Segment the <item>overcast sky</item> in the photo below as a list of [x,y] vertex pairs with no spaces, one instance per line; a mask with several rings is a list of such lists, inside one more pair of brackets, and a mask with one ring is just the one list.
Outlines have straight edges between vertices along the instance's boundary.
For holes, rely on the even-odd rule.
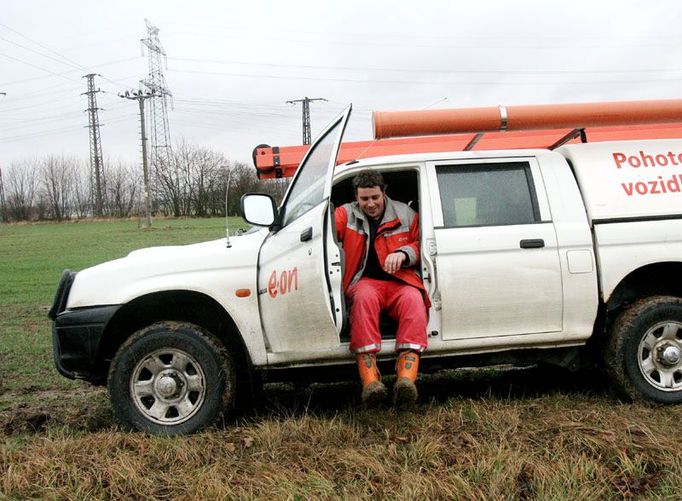
[[117,97],[118,92],[136,88],[148,72],[147,54],[139,40],[147,37],[145,18],[155,25],[168,56],[165,78],[175,100],[169,115],[171,139],[209,147],[226,154],[231,160],[251,162],[251,151],[260,143],[283,146],[301,144],[301,107],[284,103],[305,96],[329,100],[310,104],[313,136],[350,102],[355,106],[346,140],[371,140],[371,110],[379,110],[671,98],[680,98],[682,83],[682,2],[676,1],[454,1],[347,0],[340,2],[194,0],[178,1],[7,0],[0,10],[0,93],[0,156],[0,166],[53,154],[89,158],[84,74],[98,73],[101,140],[105,158],[139,163],[139,129],[136,103]]

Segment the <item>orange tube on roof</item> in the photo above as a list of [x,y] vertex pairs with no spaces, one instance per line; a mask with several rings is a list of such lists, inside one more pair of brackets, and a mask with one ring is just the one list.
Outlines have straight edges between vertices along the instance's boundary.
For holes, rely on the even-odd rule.
[[376,139],[414,136],[511,130],[568,129],[578,129],[588,127],[652,124],[682,122],[682,99],[664,100],[538,105],[457,109],[429,110],[387,112],[373,111],[374,135]]

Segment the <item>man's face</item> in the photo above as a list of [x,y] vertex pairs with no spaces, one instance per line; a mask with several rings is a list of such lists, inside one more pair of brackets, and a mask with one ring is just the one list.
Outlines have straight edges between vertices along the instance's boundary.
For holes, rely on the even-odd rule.
[[385,199],[384,194],[380,187],[376,186],[374,187],[366,188],[358,187],[356,193],[356,199],[362,212],[373,219],[376,219],[383,215],[385,204]]

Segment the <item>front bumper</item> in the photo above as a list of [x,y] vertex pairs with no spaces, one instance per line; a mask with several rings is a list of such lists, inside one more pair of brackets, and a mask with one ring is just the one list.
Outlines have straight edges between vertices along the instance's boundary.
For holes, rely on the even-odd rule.
[[103,332],[109,321],[121,305],[113,305],[111,306],[100,306],[63,311],[55,317],[52,328],[53,354],[56,367],[59,373],[70,379],[84,379],[94,383],[101,383],[106,375],[102,373],[105,368],[97,366],[97,356]]
[[94,383],[101,383],[105,376],[103,367],[97,367],[97,356],[103,332],[108,323],[121,305],[96,306],[71,310],[66,309],[69,293],[77,273],[65,270],[60,279],[52,306],[47,316],[53,321],[52,328],[52,335],[53,353],[55,365],[60,374],[71,379],[84,379]]

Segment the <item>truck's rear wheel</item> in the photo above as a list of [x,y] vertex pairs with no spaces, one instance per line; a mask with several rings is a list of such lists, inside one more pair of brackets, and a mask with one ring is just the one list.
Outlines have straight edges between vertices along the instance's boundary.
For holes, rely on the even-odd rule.
[[111,364],[108,383],[109,393],[115,416],[127,428],[157,434],[169,434],[192,433],[215,423],[222,413],[232,408],[235,394],[235,373],[228,353],[221,343],[209,333],[194,324],[178,322],[159,322],[137,332],[122,345]]
[[644,399],[662,403],[682,403],[682,298],[667,296],[657,296],[640,300],[622,313],[616,320],[613,325],[606,351],[606,361],[610,372],[620,389],[633,399]]

